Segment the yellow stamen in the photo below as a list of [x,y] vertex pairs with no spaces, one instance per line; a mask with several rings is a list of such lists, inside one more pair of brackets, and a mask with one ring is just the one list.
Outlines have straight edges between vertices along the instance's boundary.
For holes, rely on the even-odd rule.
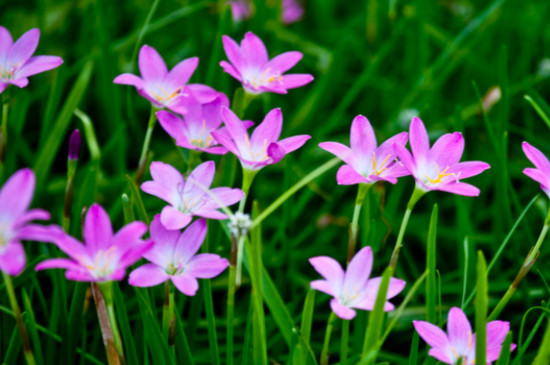
[[378,169],[376,167],[376,155],[373,151],[372,163],[373,169],[373,174],[374,174],[378,176],[388,168],[384,166],[387,163],[391,156],[391,154],[387,155],[386,157],[381,163]]
[[454,175],[454,173],[446,173],[446,172],[449,168],[448,166],[442,171],[441,172],[437,164],[435,164],[436,166],[437,172],[438,174],[436,179],[431,179],[429,176],[425,175],[424,175],[431,184],[443,183],[441,179],[445,177]]

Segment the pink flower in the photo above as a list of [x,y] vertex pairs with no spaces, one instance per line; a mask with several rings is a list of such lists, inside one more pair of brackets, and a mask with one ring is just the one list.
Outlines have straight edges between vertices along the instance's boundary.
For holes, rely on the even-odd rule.
[[40,31],[36,28],[31,29],[25,33],[14,43],[10,33],[6,28],[0,26],[0,94],[4,91],[10,83],[21,88],[28,85],[28,77],[60,66],[63,62],[62,58],[55,56],[32,56],[38,45],[40,35]]
[[139,238],[147,232],[147,224],[138,221],[127,224],[114,234],[112,228],[110,218],[102,207],[95,202],[87,212],[84,225],[84,244],[65,233],[60,228],[51,235],[50,239],[71,258],[57,258],[45,260],[36,266],[37,271],[46,269],[57,268],[66,269],[65,276],[71,280],[89,282],[103,282],[123,279],[126,273],[126,269],[142,257],[145,252],[151,248],[153,242],[149,240],[143,241]]
[[50,214],[44,210],[38,209],[34,209],[28,210],[31,202],[35,187],[35,176],[32,169],[26,168],[17,171],[9,178],[0,190],[0,270],[10,275],[14,276],[19,274],[23,271],[26,261],[25,253],[20,241],[25,240],[48,241],[51,233],[51,228],[28,223],[33,220],[46,220],[50,219]]
[[403,132],[387,140],[378,148],[373,129],[367,118],[359,114],[353,121],[351,126],[350,139],[351,148],[336,142],[325,142],[318,144],[321,148],[335,155],[344,161],[347,164],[340,168],[337,174],[337,180],[338,184],[347,185],[361,183],[369,184],[382,180],[395,184],[398,178],[409,174],[408,170],[403,167],[403,165],[397,162],[394,150],[394,143],[403,146],[407,143],[408,134]]
[[430,149],[428,135],[423,122],[416,116],[411,122],[409,136],[412,154],[402,145],[394,144],[395,152],[405,167],[415,178],[417,187],[424,191],[439,190],[466,196],[477,196],[480,192],[478,188],[469,184],[461,182],[460,180],[477,175],[491,167],[486,162],[477,161],[459,162],[464,150],[464,140],[460,132],[446,134],[440,137]]
[[272,92],[282,94],[286,94],[288,89],[300,87],[313,81],[313,76],[308,74],[292,74],[282,75],[287,71],[298,63],[302,57],[302,53],[297,51],[287,52],[277,56],[269,61],[266,48],[262,40],[251,32],[247,32],[244,38],[239,46],[234,40],[227,36],[223,36],[223,43],[225,52],[230,62],[222,61],[220,63],[224,70],[242,83],[243,87],[248,93],[255,94],[259,94],[265,92]]
[[252,13],[252,5],[249,0],[228,0],[227,2],[231,7],[232,17],[235,22],[239,22],[250,18]]
[[212,132],[213,137],[222,145],[239,158],[243,168],[254,171],[259,170],[265,166],[277,163],[287,154],[301,147],[307,140],[311,138],[309,135],[299,135],[279,140],[282,128],[283,119],[281,110],[278,108],[271,110],[265,117],[261,124],[256,127],[250,138],[245,125],[229,108],[222,107],[222,116],[228,133]]
[[221,187],[208,190],[213,180],[215,172],[215,162],[207,161],[196,167],[190,174],[186,181],[178,170],[171,166],[160,162],[152,162],[150,168],[153,181],[146,181],[140,186],[144,192],[158,197],[170,204],[164,207],[160,215],[160,221],[167,230],[175,230],[183,228],[191,222],[193,215],[213,219],[227,219],[226,215],[218,211],[220,207],[227,206],[237,203],[243,198],[244,194],[240,189],[233,189],[226,187]]
[[283,0],[281,5],[282,9],[282,14],[281,18],[283,23],[288,24],[293,23],[299,21],[303,17],[304,11],[303,5],[299,1],[295,0]]
[[[325,280],[316,280],[311,282],[311,287],[328,294],[334,297],[330,303],[332,309],[340,318],[349,320],[355,318],[356,312],[353,308],[372,311],[376,299],[381,281],[381,277],[369,279],[371,273],[373,262],[372,251],[370,247],[363,247],[350,261],[346,273],[337,261],[327,256],[321,256],[308,259],[317,272],[323,276]],[[405,283],[402,279],[391,278],[386,298],[391,299],[404,289]],[[386,301],[384,311],[390,311],[394,309],[394,305]]]
[[229,107],[229,101],[223,93],[219,93],[219,96],[212,101],[207,103],[202,103],[191,94],[187,97],[184,105],[187,111],[183,119],[167,111],[160,111],[156,113],[157,118],[162,126],[169,135],[176,140],[176,144],[181,147],[214,154],[223,154],[227,153],[227,149],[218,145],[217,141],[212,137],[211,133],[219,129],[222,123],[221,112],[221,106]]
[[129,283],[134,286],[145,287],[155,286],[168,280],[172,281],[178,290],[189,296],[194,296],[198,288],[197,278],[212,278],[217,276],[228,267],[228,261],[218,255],[208,253],[196,254],[203,242],[207,232],[206,223],[204,219],[197,220],[181,233],[177,230],[166,230],[160,222],[160,216],[156,215],[150,227],[151,238],[154,242],[154,247],[143,256],[151,262],[140,267],[131,272],[129,278]]
[[[471,365],[476,364],[476,338],[472,331],[469,321],[463,311],[457,307],[452,307],[448,314],[447,328],[448,334],[444,332],[438,327],[428,322],[422,321],[413,321],[414,327],[418,333],[431,347],[428,353],[431,356],[446,364],[457,364],[460,360],[462,365]],[[486,330],[487,346],[486,361],[489,365],[499,358],[502,348],[502,344],[509,331],[509,322],[499,321],[492,321],[487,324]],[[511,350],[515,349],[516,345],[512,344]]]
[[[146,98],[155,106],[159,108],[167,108],[177,113],[184,114],[187,110],[182,106],[184,95],[183,90],[198,65],[199,59],[196,57],[186,59],[177,64],[172,70],[168,72],[165,62],[156,50],[148,45],[144,45],[140,50],[139,55],[139,67],[142,78],[134,75],[125,73],[118,76],[114,79],[114,83],[135,86],[139,94]],[[187,85],[192,89],[196,86],[194,85]],[[202,85],[196,85],[202,89]]]
[[532,179],[541,184],[541,188],[550,198],[550,163],[547,157],[539,150],[528,143],[523,141],[522,146],[523,150],[528,159],[534,164],[536,168],[524,168],[523,173]]

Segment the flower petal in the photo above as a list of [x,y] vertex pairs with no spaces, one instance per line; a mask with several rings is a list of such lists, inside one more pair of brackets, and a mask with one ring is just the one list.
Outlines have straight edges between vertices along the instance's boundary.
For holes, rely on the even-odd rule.
[[438,327],[428,322],[422,321],[413,321],[413,325],[420,336],[428,345],[435,349],[439,350],[444,353],[450,345],[449,340],[446,333],[444,332]]
[[275,142],[271,142],[273,143],[270,143],[267,149],[267,154],[270,158],[271,159],[268,164],[274,164],[279,162],[286,154],[286,152],[284,148],[277,143]]
[[17,171],[9,178],[0,190],[0,217],[4,217],[5,219],[14,220],[25,212],[28,208],[32,199],[35,187],[35,176],[33,171],[28,168],[24,168]]
[[393,145],[395,153],[403,165],[409,172],[411,174],[416,177],[416,165],[412,155],[411,154],[405,147],[399,144],[395,144]]
[[8,66],[12,66],[19,67],[22,65],[30,58],[37,48],[40,36],[40,32],[38,28],[33,28],[28,31],[21,36],[12,46],[8,54],[7,63]]
[[360,292],[362,288],[366,285],[371,273],[373,260],[372,249],[368,246],[363,248],[358,252],[357,252],[348,265],[345,275],[343,285],[343,290],[349,293]]
[[330,257],[326,256],[319,256],[308,259],[309,261],[316,271],[330,284],[333,289],[333,292],[339,294],[342,288],[344,280],[344,271],[338,262]]
[[181,229],[190,223],[192,219],[192,215],[185,214],[175,209],[171,206],[165,206],[161,212],[160,216],[160,220],[162,224],[166,229],[171,230],[177,230]]
[[500,355],[502,349],[502,345],[510,329],[510,325],[509,322],[503,321],[492,321],[487,324],[486,330],[487,346],[487,362],[492,362],[498,359]]
[[160,267],[156,265],[152,264],[145,264],[132,271],[129,276],[129,280],[128,281],[130,285],[138,287],[149,287],[158,285],[170,279],[170,276]]
[[331,153],[336,156],[349,165],[353,165],[356,158],[353,152],[349,147],[337,142],[323,142],[319,144],[319,147]]
[[453,307],[449,312],[447,325],[448,339],[452,346],[458,353],[465,354],[472,343],[472,334],[473,336],[471,325],[463,311],[459,307]]
[[167,111],[162,110],[156,113],[157,118],[162,127],[171,137],[175,139],[178,144],[182,140],[186,140],[184,121],[180,118],[173,114]]
[[302,59],[303,55],[301,52],[295,51],[286,52],[281,54],[277,56],[272,59],[266,64],[265,69],[270,69],[270,71],[282,74],[293,67]]
[[30,58],[16,73],[16,78],[23,78],[53,69],[61,65],[63,62],[62,58],[55,56],[36,56]]
[[311,136],[307,135],[297,135],[295,136],[289,137],[281,140],[276,143],[285,149],[286,154],[287,154],[296,150],[301,147],[310,139],[311,139]]
[[456,183],[444,184],[439,184],[433,189],[447,192],[459,195],[468,196],[478,196],[480,192],[479,188],[467,183],[460,182]]
[[289,89],[296,88],[303,86],[313,81],[314,77],[312,75],[308,74],[288,74],[282,76],[282,85],[283,85],[285,89]]
[[153,48],[147,45],[143,45],[140,50],[138,59],[140,72],[145,83],[153,82],[162,82],[167,74],[167,69],[166,65],[164,61],[157,51]]
[[194,296],[198,288],[198,281],[194,278],[188,275],[183,274],[176,276],[172,276],[171,279],[174,284],[176,288],[184,294],[190,296]]
[[189,262],[185,272],[187,274],[197,278],[213,278],[219,275],[228,267],[229,263],[225,258],[221,258],[219,255],[213,254],[205,253],[197,255]]
[[456,179],[464,179],[473,176],[477,175],[490,168],[490,164],[480,161],[467,161],[465,162],[461,162],[454,165],[449,168],[448,172],[455,173]]
[[99,250],[107,248],[110,246],[113,235],[112,225],[109,217],[104,209],[99,204],[94,203],[89,209],[86,215],[84,226],[84,240],[90,253],[94,253]]
[[139,77],[135,75],[127,73],[117,76],[113,81],[114,83],[119,84],[135,86],[138,89],[143,89],[144,85],[143,80]]
[[522,142],[522,148],[527,158],[534,164],[536,168],[540,169],[545,175],[550,175],[550,162],[546,156],[539,150],[526,142]]
[[311,282],[310,283],[310,287],[314,289],[325,293],[334,297],[336,297],[339,295],[339,291],[337,292],[334,291],[334,288],[328,281],[324,280],[315,280]]
[[410,125],[409,140],[411,147],[412,154],[417,165],[420,163],[422,163],[429,157],[430,147],[427,131],[422,121],[418,117],[414,117],[412,120]]
[[5,58],[6,58],[9,51],[12,46],[13,42],[11,35],[8,30],[4,27],[0,25],[0,64],[4,64],[5,62]]
[[243,65],[242,53],[239,45],[231,38],[229,36],[223,35],[222,38],[223,47],[228,59],[233,66],[239,71]]
[[213,181],[216,167],[214,161],[206,161],[197,166],[189,175],[183,192],[184,199],[195,200],[206,193],[211,185]]
[[354,169],[348,165],[344,165],[339,168],[336,177],[337,183],[341,185],[351,185],[361,183],[371,183],[373,182],[366,178],[361,175]]
[[26,261],[25,253],[23,248],[20,242],[16,241],[12,241],[7,243],[0,254],[0,271],[4,272],[12,276],[18,275],[22,272],[25,267]]
[[83,269],[78,263],[69,259],[63,258],[53,258],[55,259],[50,259],[40,262],[35,268],[36,271],[39,271],[47,269],[63,269],[79,271]]
[[253,150],[257,147],[260,151],[263,146],[267,146],[272,142],[276,142],[279,138],[281,133],[283,121],[282,113],[280,108],[275,108],[270,111],[265,117],[261,124],[257,126],[252,134],[250,141]]
[[[227,130],[232,138],[237,149],[240,150],[243,148],[248,148],[249,141],[248,138],[248,134],[242,122],[233,111],[225,107],[221,107],[221,115]],[[223,145],[230,150],[232,149],[220,140],[217,136],[214,137]]]
[[242,59],[246,64],[247,67],[262,67],[268,60],[268,56],[266,48],[262,40],[257,36],[251,32],[247,32],[241,42],[241,51]]
[[184,60],[180,62],[175,66],[172,69],[166,76],[165,79],[164,84],[167,90],[176,90],[183,87],[189,80],[196,69],[198,65],[199,61],[199,57],[193,57]]
[[356,311],[342,304],[335,298],[332,298],[330,304],[331,308],[335,314],[339,317],[343,319],[350,320],[354,318],[356,314]]
[[139,221],[134,221],[123,226],[113,237],[111,245],[118,247],[116,248],[122,251],[137,244],[140,241],[142,236],[146,233],[148,229],[147,225],[143,222]]
[[199,219],[194,222],[186,228],[179,238],[176,246],[174,252],[174,256],[179,258],[181,260],[180,264],[187,264],[200,248],[204,241],[207,231],[206,221],[203,219]]
[[462,156],[464,149],[464,138],[460,132],[451,133],[445,134],[436,141],[430,151],[431,159],[437,163],[442,169],[459,162]]
[[361,115],[357,115],[354,119],[351,126],[350,139],[350,145],[353,152],[358,158],[358,159],[370,161],[377,146],[376,138],[371,125],[367,118]]

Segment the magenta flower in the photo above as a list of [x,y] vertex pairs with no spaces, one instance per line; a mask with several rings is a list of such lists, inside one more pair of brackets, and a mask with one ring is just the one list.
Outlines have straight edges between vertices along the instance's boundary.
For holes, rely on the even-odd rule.
[[194,296],[198,288],[197,278],[212,278],[217,276],[227,268],[229,262],[218,255],[208,253],[196,254],[203,242],[207,232],[206,223],[204,219],[197,220],[188,227],[181,234],[179,230],[166,230],[160,222],[160,216],[156,215],[150,227],[151,238],[154,242],[154,247],[143,256],[151,262],[140,267],[131,272],[129,276],[129,283],[134,286],[143,287],[150,287],[171,280],[178,290],[189,296]]
[[10,33],[6,28],[0,26],[0,94],[11,84],[15,85],[22,88],[28,85],[28,77],[60,66],[63,62],[62,58],[55,56],[32,56],[38,45],[40,35],[40,31],[36,28],[31,29],[25,33],[14,43]]
[[178,146],[190,149],[216,154],[223,154],[227,153],[227,149],[218,145],[217,141],[212,137],[211,133],[219,128],[222,123],[221,110],[222,106],[229,107],[229,101],[223,93],[219,93],[219,96],[210,102],[202,104],[193,95],[189,95],[184,105],[187,111],[183,119],[167,111],[160,111],[156,113],[157,118],[164,129],[171,137],[175,139]]
[[362,183],[370,184],[380,180],[383,180],[395,184],[398,178],[409,174],[408,170],[400,163],[396,161],[396,156],[394,150],[394,143],[403,146],[407,143],[408,134],[403,132],[387,140],[378,148],[373,129],[367,118],[359,114],[352,122],[350,137],[350,142],[351,148],[336,142],[325,142],[318,144],[321,148],[335,155],[347,163],[339,169],[336,177],[338,184],[347,185]]
[[17,171],[9,178],[0,190],[0,271],[1,271],[13,276],[20,274],[24,269],[26,262],[25,253],[20,240],[48,241],[51,233],[51,228],[28,223],[33,220],[46,220],[50,219],[50,213],[41,209],[34,209],[28,210],[31,202],[35,187],[35,175],[31,169],[25,168]]
[[[381,281],[381,277],[369,279],[371,273],[373,262],[373,257],[371,247],[364,247],[350,261],[346,273],[337,261],[327,256],[321,256],[308,259],[317,272],[323,276],[325,280],[316,280],[311,282],[311,287],[328,294],[334,297],[330,303],[332,309],[336,315],[343,319],[349,320],[355,318],[356,312],[353,308],[372,311],[376,299]],[[404,289],[405,283],[402,279],[391,278],[386,298],[391,299]],[[384,311],[390,311],[394,309],[394,305],[386,301]]]
[[252,13],[252,5],[249,0],[228,0],[227,2],[231,7],[232,17],[235,22],[239,22],[250,18]]
[[167,108],[177,113],[184,114],[187,110],[182,106],[184,95],[183,90],[198,65],[199,59],[196,57],[186,59],[177,64],[172,70],[168,72],[165,62],[156,50],[148,45],[144,45],[140,50],[139,57],[139,67],[142,78],[131,74],[121,74],[114,79],[114,83],[135,86],[139,94],[151,101],[154,106],[160,108]]
[[196,167],[185,181],[180,172],[170,165],[159,162],[152,162],[150,168],[153,181],[146,181],[140,186],[144,192],[158,197],[170,204],[162,209],[160,216],[160,221],[165,228],[169,230],[181,229],[190,223],[193,215],[213,219],[227,219],[226,215],[216,209],[237,203],[243,198],[244,194],[240,189],[233,189],[226,187],[220,187],[208,190],[213,180],[215,172],[215,162],[207,161]]
[[271,110],[265,117],[261,124],[256,127],[250,138],[246,129],[246,125],[228,108],[222,107],[222,116],[228,133],[213,132],[212,135],[218,142],[238,157],[244,169],[255,171],[259,170],[265,166],[277,163],[287,154],[301,147],[307,140],[311,138],[309,135],[299,135],[279,140],[282,128],[283,119],[281,110],[278,108]]
[[299,1],[295,0],[283,0],[281,5],[282,9],[282,14],[281,18],[283,23],[288,24],[296,22],[300,20],[304,14],[304,10],[303,6]]
[[477,161],[459,162],[464,150],[464,140],[460,132],[450,133],[443,135],[436,141],[431,149],[427,132],[423,123],[419,118],[415,117],[411,120],[409,136],[412,154],[402,145],[394,144],[395,151],[400,160],[415,179],[417,188],[424,191],[439,190],[466,196],[478,196],[480,191],[477,187],[460,181],[462,179],[477,175],[491,167],[486,162]]
[[272,92],[282,94],[286,94],[288,89],[299,87],[309,83],[313,80],[313,76],[308,74],[283,74],[298,63],[302,57],[302,53],[297,51],[287,52],[277,56],[269,61],[266,48],[262,40],[251,32],[247,32],[240,46],[232,39],[227,36],[223,36],[223,41],[224,49],[230,63],[221,60],[220,66],[228,73],[242,83],[243,87],[248,93],[255,94],[259,94],[265,92]]
[[138,221],[127,224],[114,235],[110,219],[105,210],[99,204],[94,203],[87,212],[84,224],[84,244],[67,234],[59,227],[57,231],[51,234],[50,240],[71,258],[57,258],[45,260],[36,266],[36,271],[54,268],[66,269],[65,276],[71,280],[87,282],[103,282],[123,279],[126,273],[126,269],[142,257],[145,252],[151,248],[153,242],[149,240],[144,241],[139,238],[147,232],[147,224]]
[[[472,334],[472,328],[464,312],[459,307],[452,307],[448,314],[447,330],[448,334],[444,332],[438,327],[428,322],[422,321],[413,321],[414,326],[419,335],[432,347],[427,354],[446,364],[456,364],[462,361],[461,365],[471,365],[476,364],[476,339],[475,334]],[[487,345],[486,361],[489,365],[499,358],[502,348],[502,344],[509,331],[509,322],[501,321],[492,321],[487,324],[486,331]],[[511,350],[515,349],[516,345],[512,344]]]
[[523,150],[528,159],[534,164],[536,168],[524,168],[523,173],[532,179],[541,184],[541,188],[550,198],[550,163],[547,157],[539,150],[528,143],[523,141],[522,146]]

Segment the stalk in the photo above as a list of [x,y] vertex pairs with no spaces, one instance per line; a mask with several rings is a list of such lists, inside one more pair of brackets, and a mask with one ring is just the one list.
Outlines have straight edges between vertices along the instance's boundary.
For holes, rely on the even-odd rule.
[[226,329],[226,335],[227,339],[226,348],[226,365],[233,365],[234,361],[233,356],[233,336],[234,332],[233,327],[234,312],[236,284],[236,272],[237,250],[237,241],[236,237],[231,237],[231,251],[229,271],[228,290],[227,308]]
[[124,365],[126,364],[121,337],[117,324],[116,320],[116,316],[114,311],[113,292],[113,281],[103,283],[99,283],[98,285],[103,296],[104,302],[106,307],[108,318],[112,332],[114,343],[115,348],[120,359],[120,363]]
[[91,282],[91,288],[96,306],[101,331],[106,351],[107,360],[109,365],[122,365],[121,361],[119,357],[117,349],[115,345],[113,332],[110,321],[108,312],[103,294],[98,283]]
[[398,236],[392,255],[390,262],[390,266],[395,269],[397,262],[400,248],[401,248],[405,232],[413,209],[418,200],[427,192],[415,186],[415,188],[407,205],[407,209],[404,215],[399,231]]
[[170,280],[165,282],[164,291],[163,319],[163,334],[169,346],[173,348],[175,344],[175,318],[174,314],[175,302],[175,289]]
[[139,161],[138,169],[136,175],[136,185],[139,185],[140,182],[145,170],[146,165],[148,158],[149,151],[149,147],[152,135],[156,122],[156,117],[155,113],[156,109],[154,106],[151,106],[151,111],[145,138],[142,149],[141,155]]
[[361,211],[365,197],[368,192],[373,184],[363,184],[359,184],[352,220],[350,226],[348,248],[347,264],[349,264],[355,253],[357,239],[358,229],[358,223]]
[[337,317],[335,313],[331,311],[331,313],[328,320],[325,334],[323,347],[321,355],[320,364],[323,365],[328,365],[329,363],[329,347],[330,339],[333,327]]
[[17,325],[17,327],[21,337],[24,355],[27,365],[35,365],[35,361],[31,346],[28,337],[27,331],[22,319],[20,310],[16,298],[12,280],[11,276],[9,274],[2,272],[5,285],[8,295],[10,303]]
[[5,159],[6,146],[7,142],[7,122],[8,118],[9,104],[8,98],[5,94],[2,99],[3,100],[2,115],[2,120],[0,134],[0,178],[3,171],[3,167]]
[[340,352],[340,365],[346,365],[347,363],[348,348],[350,325],[351,320],[343,320],[342,329],[341,347]]

